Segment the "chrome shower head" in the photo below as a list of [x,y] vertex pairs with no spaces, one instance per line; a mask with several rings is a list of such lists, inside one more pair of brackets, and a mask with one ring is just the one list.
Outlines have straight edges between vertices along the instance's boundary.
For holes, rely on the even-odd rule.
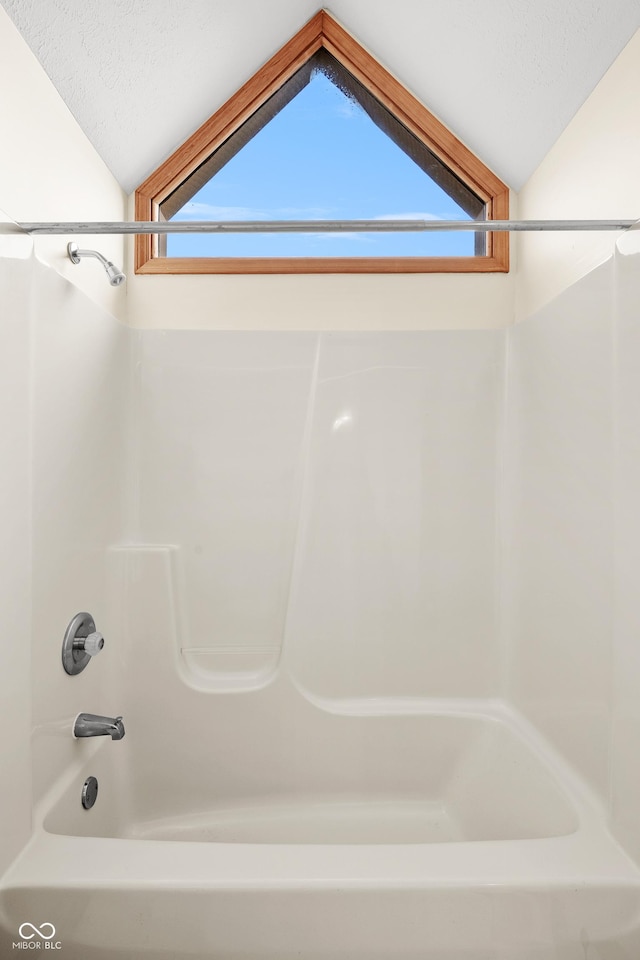
[[80,250],[75,242],[69,242],[67,246],[68,256],[72,263],[79,264],[82,257],[92,257],[98,259],[102,264],[107,274],[110,285],[114,286],[118,286],[126,280],[125,274],[98,252],[93,250]]
[[111,262],[108,261],[105,265],[105,267],[109,282],[113,286],[118,286],[126,280],[126,275]]

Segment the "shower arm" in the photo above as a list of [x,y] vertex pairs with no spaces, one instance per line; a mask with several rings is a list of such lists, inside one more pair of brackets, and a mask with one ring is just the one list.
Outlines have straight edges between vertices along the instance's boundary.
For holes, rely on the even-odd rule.
[[125,274],[110,261],[96,250],[80,250],[75,242],[68,242],[67,249],[68,256],[72,263],[79,264],[82,258],[94,258],[98,260],[104,268],[111,286],[118,286],[126,280]]
[[81,258],[90,257],[98,259],[102,264],[106,268],[110,263],[107,258],[102,255],[98,251],[86,249],[79,249],[77,244],[71,243],[68,246],[68,251],[69,259],[75,264],[80,263]]

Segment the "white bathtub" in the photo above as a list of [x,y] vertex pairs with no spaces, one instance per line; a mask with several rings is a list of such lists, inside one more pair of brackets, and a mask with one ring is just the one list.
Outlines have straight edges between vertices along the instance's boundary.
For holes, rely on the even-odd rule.
[[[195,727],[188,743],[170,743],[171,711],[166,711],[165,752],[134,717],[123,742],[99,741],[81,745],[77,763],[41,804],[33,840],[7,876],[1,898],[0,957],[14,956],[21,923],[54,924],[63,960],[212,960],[322,960],[383,958],[409,960],[633,960],[640,955],[640,879],[636,869],[607,833],[602,813],[586,790],[523,722],[500,704],[445,703],[399,704],[385,714],[331,713],[297,696],[289,700],[294,722],[283,725],[283,716],[263,716],[266,739],[280,725],[279,754],[259,759],[267,741],[254,736],[252,757],[258,772],[245,769],[251,757],[238,750],[203,761],[207,751]],[[99,778],[98,802],[89,812],[80,807],[80,790],[88,774]]]

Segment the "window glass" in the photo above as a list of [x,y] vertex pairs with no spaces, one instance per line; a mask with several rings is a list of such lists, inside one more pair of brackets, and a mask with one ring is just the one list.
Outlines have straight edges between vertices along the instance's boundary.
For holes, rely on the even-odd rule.
[[[300,70],[210,158],[161,205],[162,216],[173,221],[216,220],[485,219],[485,205],[330,55],[322,51]],[[167,235],[162,252],[169,257],[382,257],[469,256],[484,254],[485,235],[471,232],[397,233],[355,233],[321,234]]]

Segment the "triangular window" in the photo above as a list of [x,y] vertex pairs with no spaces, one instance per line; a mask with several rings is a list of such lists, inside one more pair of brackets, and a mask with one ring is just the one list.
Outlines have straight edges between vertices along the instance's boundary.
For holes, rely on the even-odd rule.
[[[404,220],[487,220],[508,218],[508,189],[325,12],[321,12],[136,192],[136,219],[181,221]],[[137,238],[136,265],[139,272],[185,273],[228,272],[365,272],[503,271],[509,268],[507,235],[470,232],[179,234]]]

